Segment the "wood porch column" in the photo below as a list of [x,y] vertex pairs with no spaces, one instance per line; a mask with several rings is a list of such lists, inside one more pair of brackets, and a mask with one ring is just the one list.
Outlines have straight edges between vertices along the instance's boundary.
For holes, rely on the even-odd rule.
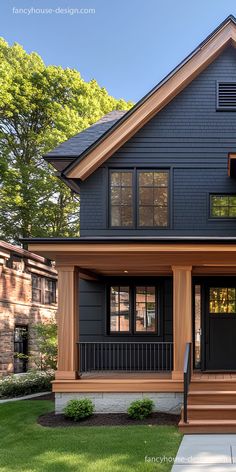
[[173,274],[173,321],[174,361],[174,365],[172,373],[172,378],[176,380],[183,380],[183,373],[184,355],[187,342],[192,342],[192,266],[172,266]]
[[78,284],[79,276],[79,270],[76,266],[57,265],[56,267],[58,271],[58,369],[56,373],[56,379],[76,379],[78,375],[78,363],[79,363],[77,346],[76,342],[78,341],[78,292],[79,288]]

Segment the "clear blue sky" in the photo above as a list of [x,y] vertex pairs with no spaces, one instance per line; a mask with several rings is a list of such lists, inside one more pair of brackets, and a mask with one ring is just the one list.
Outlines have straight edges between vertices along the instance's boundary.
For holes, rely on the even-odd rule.
[[[236,14],[236,0],[46,0],[0,0],[0,34],[11,44],[16,41],[22,45],[28,52],[35,51],[41,55],[46,64],[54,64],[78,69],[86,81],[94,78],[116,98],[137,101],[155,85],[207,36],[229,14]],[[18,8],[95,8],[95,14],[61,14],[57,13],[47,14],[13,14],[13,7]]]

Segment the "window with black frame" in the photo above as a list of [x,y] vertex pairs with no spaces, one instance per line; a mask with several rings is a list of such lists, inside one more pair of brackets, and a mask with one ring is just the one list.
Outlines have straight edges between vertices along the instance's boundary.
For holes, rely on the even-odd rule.
[[118,333],[140,334],[147,333],[153,334],[158,332],[158,301],[157,288],[154,286],[123,286],[115,285],[110,287],[109,314],[109,331],[111,334]]
[[138,174],[138,227],[168,227],[168,172],[164,171],[140,171]]
[[112,171],[110,174],[110,208],[111,216],[110,214],[111,224],[112,227],[131,227],[133,224],[133,173],[128,171]]
[[218,195],[212,195],[214,194],[210,195],[210,216],[213,218],[236,218],[236,194],[234,195],[228,195],[224,194]]
[[110,289],[110,333],[125,332],[130,332],[130,291],[129,287],[125,286],[111,286]]

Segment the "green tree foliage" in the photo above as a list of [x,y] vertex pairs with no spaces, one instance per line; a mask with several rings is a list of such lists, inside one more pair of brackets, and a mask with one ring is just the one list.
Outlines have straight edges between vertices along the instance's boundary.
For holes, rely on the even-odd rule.
[[35,340],[39,353],[38,355],[33,357],[33,360],[38,369],[42,370],[46,370],[51,369],[56,370],[57,362],[57,325],[55,321],[51,321],[47,323],[40,323],[35,325],[34,328],[35,336]]
[[105,89],[100,87],[95,80],[86,83],[81,77],[78,71],[57,66],[46,66],[38,54],[34,53],[27,54],[19,44],[9,46],[5,40],[0,38],[0,173],[1,177],[0,188],[0,238],[18,243],[20,237],[71,236],[79,235],[79,206],[78,197],[73,196],[68,188],[58,179],[54,175],[54,171],[42,160],[42,155],[50,150],[63,141],[92,124],[105,114],[114,109],[128,109],[133,105],[122,100],[117,100],[110,96]]

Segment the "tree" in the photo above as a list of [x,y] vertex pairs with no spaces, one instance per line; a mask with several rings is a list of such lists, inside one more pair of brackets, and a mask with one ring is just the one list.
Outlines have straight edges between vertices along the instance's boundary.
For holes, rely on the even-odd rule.
[[46,323],[39,323],[34,326],[35,337],[35,341],[37,346],[38,352],[32,359],[37,368],[41,370],[46,370],[51,369],[56,370],[57,362],[57,326],[56,322],[51,320],[50,322]]
[[105,114],[114,109],[128,109],[133,105],[122,100],[117,100],[109,95],[105,89],[100,87],[95,80],[86,83],[81,77],[78,71],[57,66],[46,66],[38,54],[34,53],[27,54],[19,44],[9,46],[5,40],[0,37],[0,171],[1,175],[0,190],[0,238],[17,243],[21,237],[71,236],[79,235],[79,201],[61,181],[54,176],[54,171],[42,160],[42,155],[52,149],[58,144],[92,124]]

